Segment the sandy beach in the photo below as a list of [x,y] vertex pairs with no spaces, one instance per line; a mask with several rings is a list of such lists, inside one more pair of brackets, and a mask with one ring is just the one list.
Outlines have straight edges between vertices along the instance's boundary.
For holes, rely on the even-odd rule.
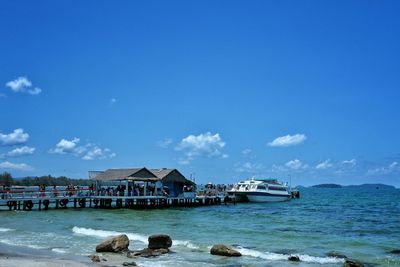
[[40,250],[34,249],[27,247],[16,246],[3,244],[0,244],[0,266],[15,267],[25,266],[40,267],[57,267],[61,266],[70,267],[78,267],[95,266],[91,262],[89,258],[64,255],[61,256],[51,251],[45,250]]

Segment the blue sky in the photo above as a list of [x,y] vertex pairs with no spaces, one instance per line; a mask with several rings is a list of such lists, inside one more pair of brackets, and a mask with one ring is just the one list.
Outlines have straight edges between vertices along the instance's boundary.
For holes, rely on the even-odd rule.
[[380,182],[400,186],[400,49],[400,2],[394,1],[93,1],[0,1],[0,171],[10,171],[14,176],[39,175],[64,175],[77,178],[87,177],[87,171],[119,167],[176,167],[187,176],[194,175],[200,184],[210,181],[230,183],[252,176],[271,176],[305,185],[330,182],[349,184]]

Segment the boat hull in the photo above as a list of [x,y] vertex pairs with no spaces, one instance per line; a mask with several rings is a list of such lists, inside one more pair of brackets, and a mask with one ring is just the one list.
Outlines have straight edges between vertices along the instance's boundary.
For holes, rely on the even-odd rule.
[[265,193],[253,192],[247,192],[246,196],[250,202],[259,202],[257,203],[266,202],[278,202],[287,201],[291,199],[290,195],[281,195]]

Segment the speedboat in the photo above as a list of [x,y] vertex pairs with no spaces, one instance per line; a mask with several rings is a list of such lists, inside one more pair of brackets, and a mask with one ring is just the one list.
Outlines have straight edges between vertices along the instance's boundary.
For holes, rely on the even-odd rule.
[[286,201],[291,199],[291,193],[287,184],[279,182],[275,179],[257,179],[251,178],[253,179],[241,181],[234,185],[232,189],[228,191],[228,195],[234,197],[237,202],[245,201],[254,202],[269,202]]

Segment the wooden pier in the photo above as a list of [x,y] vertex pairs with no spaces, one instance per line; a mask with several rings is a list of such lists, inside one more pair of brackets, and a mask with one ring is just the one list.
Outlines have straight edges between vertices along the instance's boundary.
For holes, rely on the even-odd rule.
[[198,196],[193,198],[179,197],[146,196],[134,196],[130,197],[112,196],[60,196],[58,197],[18,197],[14,198],[0,199],[0,211],[25,210],[23,211],[58,209],[65,209],[69,208],[78,209],[88,208],[111,209],[119,209],[123,208],[134,209],[150,209],[176,207],[193,207],[215,205],[219,205],[224,200],[219,197],[213,196]]

